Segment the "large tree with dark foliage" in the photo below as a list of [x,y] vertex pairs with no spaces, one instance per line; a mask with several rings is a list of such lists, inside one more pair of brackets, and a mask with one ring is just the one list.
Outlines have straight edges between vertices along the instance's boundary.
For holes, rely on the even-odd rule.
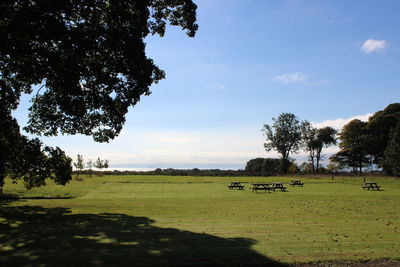
[[305,121],[301,124],[302,138],[303,146],[309,154],[309,159],[311,162],[312,172],[319,172],[320,162],[323,158],[322,149],[325,147],[336,144],[336,135],[337,131],[333,128],[328,126],[329,127],[317,128],[313,127],[309,121]]
[[16,120],[7,114],[1,114],[2,118],[0,121],[0,193],[3,193],[4,180],[6,173],[14,180],[22,179],[27,189],[45,185],[45,179],[50,178],[57,184],[65,185],[71,178],[72,169],[71,164],[72,160],[58,147],[54,148],[42,145],[40,139],[30,139],[20,134],[18,125]]
[[245,170],[248,174],[253,175],[273,175],[280,174],[282,171],[282,163],[281,159],[275,158],[256,158],[250,160],[246,163]]
[[393,175],[400,176],[400,122],[398,122],[396,127],[391,130],[390,139],[385,151],[384,158],[382,165],[386,172]]
[[340,142],[339,145],[340,151],[334,155],[330,159],[334,162],[336,162],[352,168],[354,172],[357,172],[362,173],[362,168],[367,165],[371,164],[371,158],[368,145],[370,142],[370,136],[367,130],[367,122],[365,122],[355,119],[345,125],[339,135]]
[[322,154],[322,150],[324,147],[328,147],[337,143],[336,136],[337,132],[334,128],[327,126],[328,127],[319,128],[317,131],[317,136],[316,140],[317,140],[315,148],[316,148],[316,171],[318,174],[320,167],[320,161],[323,159],[324,155]]
[[15,127],[16,123],[11,116],[11,112],[17,108],[22,94],[33,94],[28,125],[24,129],[33,134],[52,136],[59,134],[78,134],[91,135],[97,142],[106,142],[116,137],[122,129],[128,108],[133,106],[139,101],[141,96],[150,94],[150,86],[165,77],[164,72],[155,65],[152,59],[146,56],[144,39],[150,34],[164,35],[167,23],[179,26],[186,31],[188,36],[193,37],[198,27],[196,23],[196,5],[190,0],[18,0],[0,1],[0,35],[3,39],[0,43],[0,120],[5,126],[0,129],[0,139],[9,143],[0,144],[7,149],[0,151],[0,182],[4,183],[5,168],[1,167],[17,159],[16,150],[10,144],[20,137],[19,130],[10,132],[6,129]]
[[383,161],[385,157],[385,151],[389,143],[390,139],[390,133],[396,126],[400,121],[400,103],[394,103],[389,105],[384,109],[375,113],[369,118],[367,126],[367,130],[370,136],[368,146],[369,153],[370,153],[374,164],[381,166]]
[[264,145],[266,151],[276,150],[281,156],[282,164],[282,171],[287,174],[290,163],[289,159],[290,153],[294,153],[298,151],[301,143],[301,124],[298,118],[294,114],[290,113],[282,113],[277,118],[273,118],[273,124],[269,125],[265,124],[262,130],[266,137],[266,142]]
[[330,158],[333,160],[349,167],[356,168],[361,172],[363,166],[372,165],[376,165],[383,168],[387,173],[393,173],[391,159],[389,158],[396,154],[396,143],[391,141],[395,134],[392,133],[400,122],[400,103],[394,103],[389,105],[383,110],[377,112],[372,115],[366,123],[359,120],[354,120],[345,125],[339,135],[341,141],[339,145],[341,149],[338,153]]

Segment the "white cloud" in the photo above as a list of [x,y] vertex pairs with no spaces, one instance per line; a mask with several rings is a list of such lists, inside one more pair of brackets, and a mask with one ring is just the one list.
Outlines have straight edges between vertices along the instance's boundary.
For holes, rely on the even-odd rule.
[[222,83],[218,82],[211,82],[209,85],[209,87],[217,91],[226,91],[227,89],[226,85]]
[[325,127],[329,126],[334,128],[338,130],[341,130],[343,126],[352,120],[357,119],[361,120],[362,121],[367,121],[369,117],[373,115],[373,113],[369,113],[364,115],[359,115],[348,118],[340,118],[332,120],[327,120],[320,122],[312,122],[313,126],[319,128]]
[[284,84],[295,83],[301,83],[307,80],[308,80],[309,77],[302,73],[298,72],[293,72],[295,73],[289,73],[280,75],[274,78],[276,80]]
[[368,39],[363,43],[360,50],[368,54],[370,53],[383,51],[387,48],[388,44],[388,42],[384,40],[380,40]]

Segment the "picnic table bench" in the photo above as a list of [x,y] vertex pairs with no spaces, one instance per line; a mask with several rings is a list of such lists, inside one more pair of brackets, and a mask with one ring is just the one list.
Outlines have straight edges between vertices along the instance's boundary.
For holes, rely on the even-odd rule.
[[228,187],[230,189],[235,189],[242,190],[244,189],[244,185],[241,184],[241,182],[231,182],[230,186],[229,184]]
[[288,185],[293,186],[302,186],[305,184],[300,181],[302,180],[292,180],[292,182]]
[[276,182],[272,184],[272,190],[280,189],[281,191],[285,191],[286,189],[287,188],[283,186],[283,183],[277,182]]
[[379,191],[381,187],[382,186],[378,186],[376,182],[365,182],[364,186],[361,187],[364,189],[366,189],[371,190],[369,189],[375,190],[375,189]]
[[260,190],[264,190],[266,193],[266,191],[270,192],[272,189],[271,184],[267,183],[253,183],[255,184],[251,184],[253,185],[252,190],[254,192],[256,192]]

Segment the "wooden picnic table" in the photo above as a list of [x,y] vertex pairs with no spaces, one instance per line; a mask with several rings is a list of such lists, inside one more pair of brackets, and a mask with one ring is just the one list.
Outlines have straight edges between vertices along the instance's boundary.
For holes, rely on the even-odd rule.
[[231,182],[230,186],[229,184],[228,187],[230,189],[237,189],[242,190],[244,189],[244,185],[241,184],[241,182]]
[[252,186],[253,184],[252,191],[255,192],[256,192],[260,190],[264,190],[266,193],[266,191],[270,192],[272,189],[271,184],[269,183],[253,183]]
[[286,189],[287,188],[283,186],[283,183],[279,182],[274,182],[272,185],[272,190],[280,189],[281,191],[285,191]]
[[374,190],[375,190],[375,189],[379,191],[381,186],[378,186],[376,182],[365,182],[364,186],[363,187],[362,185],[363,189]]
[[292,182],[288,185],[293,186],[302,186],[305,184],[300,181],[302,180],[292,180]]

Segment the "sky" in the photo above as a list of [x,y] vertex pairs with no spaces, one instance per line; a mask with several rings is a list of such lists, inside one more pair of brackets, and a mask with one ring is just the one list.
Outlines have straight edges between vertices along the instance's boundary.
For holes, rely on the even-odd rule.
[[[264,124],[269,124],[283,112],[295,114],[301,120],[311,121],[316,127],[332,126],[340,130],[344,124],[355,118],[367,120],[370,115],[392,103],[400,102],[400,15],[400,0],[195,0],[198,6],[197,17],[199,28],[195,38],[189,38],[179,27],[169,27],[164,37],[151,36],[146,39],[148,56],[166,73],[166,79],[151,87],[152,95],[143,97],[137,105],[129,110],[126,123],[119,137],[108,143],[97,143],[90,137],[80,135],[74,136],[40,137],[45,144],[60,147],[75,160],[77,154],[83,155],[84,160],[100,158],[110,160],[110,169],[198,168],[243,169],[248,160],[258,157],[279,157],[276,152],[265,152],[263,145],[265,138],[261,130]],[[25,96],[14,115],[22,126],[26,124],[29,96]],[[290,155],[300,163],[307,159],[306,152]],[[331,146],[322,152],[328,156],[339,149]]]

